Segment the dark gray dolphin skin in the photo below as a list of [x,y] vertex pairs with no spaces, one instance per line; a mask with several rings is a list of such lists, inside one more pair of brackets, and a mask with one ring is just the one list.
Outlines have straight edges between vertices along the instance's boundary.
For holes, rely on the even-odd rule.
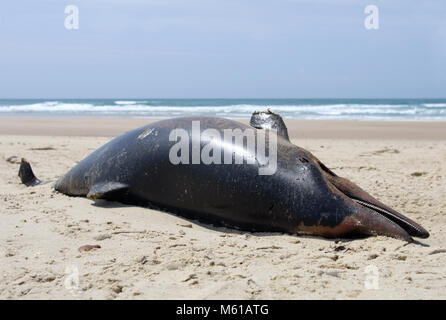
[[289,141],[289,137],[287,128],[283,120],[279,115],[272,112],[269,109],[265,112],[254,112],[250,120],[250,125],[255,128],[260,129],[269,130],[273,130],[277,132],[277,134]]
[[[159,121],[126,133],[117,137],[94,152],[78,164],[55,183],[55,190],[70,196],[86,196],[92,199],[102,199],[156,208],[203,222],[250,231],[276,231],[289,233],[321,236],[331,238],[377,235],[384,235],[412,242],[414,237],[427,238],[430,234],[418,224],[375,199],[355,184],[336,175],[309,152],[292,144],[289,140],[286,126],[280,116],[269,111],[254,113],[250,122],[252,127],[229,119],[209,117],[183,117]],[[273,130],[277,132],[277,169],[273,175],[259,175],[259,164],[257,158],[255,164],[172,164],[169,158],[169,151],[176,141],[169,141],[169,133],[176,128],[184,129],[189,135],[191,144],[192,121],[200,121],[200,130],[215,129],[223,134],[223,129]],[[200,140],[201,149],[207,143]],[[228,146],[220,142],[222,150]]]
[[33,172],[30,164],[26,159],[22,158],[21,161],[18,175],[20,178],[22,183],[26,185],[27,186],[35,186],[40,184],[41,182],[34,174]]

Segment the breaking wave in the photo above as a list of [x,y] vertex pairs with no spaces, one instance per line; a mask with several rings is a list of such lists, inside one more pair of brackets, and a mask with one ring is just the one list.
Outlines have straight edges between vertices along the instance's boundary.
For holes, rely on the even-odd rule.
[[194,115],[212,115],[239,118],[248,118],[254,111],[263,110],[269,108],[273,111],[279,113],[285,118],[306,119],[335,119],[410,120],[446,120],[446,101],[412,101],[404,103],[404,101],[370,101],[327,101],[314,99],[281,101],[268,99],[251,101],[221,99],[209,100],[198,99],[192,100],[159,99],[155,100],[87,100],[80,101],[64,100],[33,101],[23,100],[0,100],[0,115],[5,116],[84,116],[125,117],[164,117]]

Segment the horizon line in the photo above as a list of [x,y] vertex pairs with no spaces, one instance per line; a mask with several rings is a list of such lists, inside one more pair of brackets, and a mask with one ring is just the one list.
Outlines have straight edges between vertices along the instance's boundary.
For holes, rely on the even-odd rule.
[[281,98],[266,97],[258,98],[237,97],[229,98],[203,97],[199,98],[172,98],[150,97],[133,97],[127,98],[129,97],[90,98],[64,98],[60,97],[30,98],[1,98],[0,96],[0,100],[317,100],[367,100],[365,99],[374,100],[419,100],[423,99],[444,100],[446,99],[446,97],[384,97],[374,98],[368,97],[354,98],[350,97],[334,98],[331,97],[327,98],[314,98],[316,97],[304,98],[291,97]]

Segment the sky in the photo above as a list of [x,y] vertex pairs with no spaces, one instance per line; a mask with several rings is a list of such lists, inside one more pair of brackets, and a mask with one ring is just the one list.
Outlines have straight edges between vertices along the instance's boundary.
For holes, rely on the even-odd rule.
[[[0,98],[283,98],[446,98],[446,1],[430,0],[337,0],[45,0],[15,0],[0,2]],[[65,8],[70,4],[79,8],[79,30],[68,30],[65,26]],[[364,21],[368,15],[364,11],[368,5],[375,5],[379,10],[379,29],[366,30]]]

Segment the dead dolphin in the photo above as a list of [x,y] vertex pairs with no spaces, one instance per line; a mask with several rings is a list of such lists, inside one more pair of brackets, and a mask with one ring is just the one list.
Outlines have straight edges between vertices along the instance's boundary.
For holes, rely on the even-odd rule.
[[[308,151],[296,146],[289,141],[287,129],[281,117],[269,111],[254,113],[248,126],[233,120],[213,117],[185,117],[162,120],[134,130],[117,137],[95,151],[73,168],[55,183],[55,190],[70,196],[86,196],[92,199],[102,199],[153,207],[203,222],[250,231],[273,231],[329,237],[348,237],[366,235],[384,235],[411,242],[413,237],[427,238],[429,234],[423,227],[375,199],[349,180],[339,177]],[[259,174],[259,169],[266,164],[256,151],[248,148],[237,148],[223,139],[214,137],[223,134],[228,130],[246,132],[248,128],[256,134],[265,133],[265,146],[276,144],[276,168],[272,174]],[[231,155],[232,164],[212,162],[203,163],[203,159],[194,163],[194,151],[208,150],[212,142],[212,152],[207,153],[215,160],[224,158],[227,153]],[[198,122],[200,135],[211,132],[214,136],[203,141],[202,136],[194,137],[194,127]],[[179,152],[176,148],[181,141],[180,137],[189,139],[182,142],[189,150]],[[178,161],[178,157],[186,161]],[[237,162],[241,158],[243,163]]]

